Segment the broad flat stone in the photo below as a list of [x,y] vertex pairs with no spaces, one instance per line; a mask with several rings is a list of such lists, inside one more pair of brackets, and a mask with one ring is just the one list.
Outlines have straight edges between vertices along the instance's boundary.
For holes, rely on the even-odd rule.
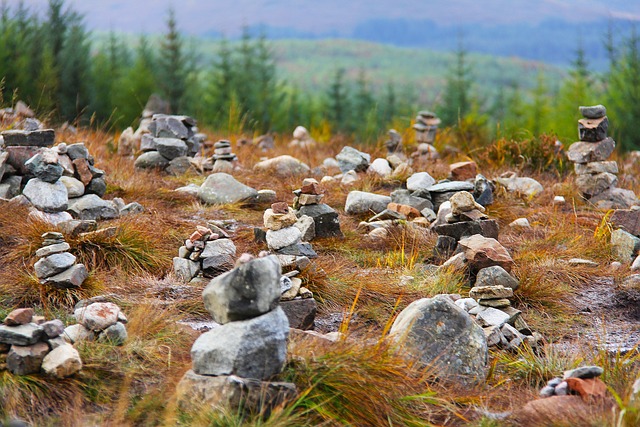
[[508,298],[502,298],[500,299],[478,299],[478,303],[483,306],[487,307],[500,308],[498,309],[509,307],[511,304]]
[[617,184],[617,176],[607,172],[603,172],[603,173],[583,175],[578,175],[575,182],[578,189],[581,193],[588,197],[590,197],[601,193]]
[[586,379],[595,378],[601,376],[604,372],[603,368],[596,366],[583,366],[571,370],[565,371],[563,375],[563,379],[574,378]]
[[606,116],[606,107],[600,104],[593,106],[579,106],[579,111],[585,118],[590,119],[598,119]]
[[451,237],[458,241],[463,238],[472,236],[477,234],[489,238],[498,239],[499,227],[497,220],[479,220],[477,221],[463,221],[451,224],[434,225],[433,229],[437,234]]
[[474,184],[469,182],[463,181],[449,181],[435,184],[426,189],[431,193],[443,193],[465,191],[474,191]]
[[199,189],[198,196],[204,203],[213,204],[249,203],[254,202],[258,194],[256,190],[241,183],[232,176],[225,173],[215,173],[208,176]]
[[4,140],[4,145],[8,147],[11,146],[24,146],[47,147],[53,146],[55,139],[55,131],[52,129],[46,129],[44,130],[31,131],[13,130],[3,131],[1,134]]
[[506,313],[501,310],[494,308],[490,307],[486,307],[486,309],[478,313],[476,317],[476,321],[483,327],[489,326],[493,326],[502,327],[509,320],[510,316]]
[[35,263],[34,267],[36,274],[39,279],[44,279],[62,272],[73,266],[76,260],[75,256],[67,252],[53,254],[41,259]]
[[70,245],[66,242],[51,245],[41,248],[36,251],[36,257],[41,258],[46,257],[53,254],[65,252],[70,249]]
[[297,243],[300,242],[301,232],[298,228],[293,226],[285,228],[276,231],[268,230],[266,234],[266,239],[269,249],[274,250],[278,250]]
[[84,264],[75,264],[70,268],[58,274],[49,277],[42,280],[42,284],[48,285],[60,289],[79,288],[88,276],[88,272]]
[[574,170],[577,175],[596,174],[603,173],[618,174],[619,170],[618,167],[617,162],[613,161],[603,161],[599,162],[594,162],[583,164],[578,163],[574,164]]
[[473,235],[473,236],[460,240],[459,244],[463,251],[468,264],[474,269],[477,270],[495,265],[499,265],[507,271],[510,271],[513,264],[513,260],[507,250],[496,240],[492,238],[486,238],[480,235]]
[[350,191],[347,197],[345,205],[345,212],[349,215],[376,214],[381,212],[386,209],[387,205],[391,202],[391,198],[387,196],[370,193],[359,191]]
[[32,345],[39,341],[43,333],[42,327],[33,323],[27,323],[29,324],[14,326],[0,325],[0,343],[22,346]]
[[477,286],[472,288],[469,293],[470,297],[471,297],[477,300],[480,299],[494,299],[509,298],[513,297],[513,289],[499,285],[495,286]]
[[83,196],[70,201],[68,210],[74,218],[82,220],[104,220],[117,218],[119,215],[118,209],[112,201],[101,199],[97,194],[87,194]]
[[570,146],[567,155],[568,158],[571,162],[584,164],[594,162],[606,161],[612,153],[615,147],[615,142],[612,138],[608,137],[600,142],[586,142],[580,141],[575,143]]
[[4,324],[8,326],[14,326],[23,325],[27,324],[31,322],[34,314],[33,308],[20,308],[12,311],[6,316],[4,320]]

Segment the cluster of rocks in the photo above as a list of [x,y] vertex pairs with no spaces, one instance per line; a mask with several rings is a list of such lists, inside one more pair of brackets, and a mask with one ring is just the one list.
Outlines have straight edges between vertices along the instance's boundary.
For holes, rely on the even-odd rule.
[[213,172],[229,172],[234,170],[236,166],[237,161],[237,157],[232,151],[231,145],[230,141],[226,140],[220,140],[214,144],[214,154],[212,158],[213,162],[212,169]]
[[305,241],[310,241],[315,238],[328,238],[343,237],[339,222],[338,213],[328,205],[321,202],[324,196],[324,191],[316,180],[312,178],[303,179],[302,187],[294,192],[294,196],[293,207],[296,211],[296,215],[298,219],[297,223],[302,233],[302,239]]
[[5,147],[0,150],[0,198],[13,199],[31,206],[32,210],[31,215],[56,225],[73,219],[88,220],[113,219],[123,215],[140,212],[143,206],[135,202],[127,205],[121,199],[112,201],[101,199],[107,188],[103,171],[94,166],[94,160],[83,143],[66,144],[60,143],[54,147],[55,133],[50,129],[32,131],[14,130],[2,132]]
[[285,202],[277,202],[264,212],[263,218],[264,226],[268,231],[263,235],[269,249],[278,256],[282,256],[282,264],[290,265],[296,262],[298,257],[304,257],[308,259],[316,258],[317,256],[310,243],[303,241],[303,237],[311,233],[311,229],[315,227],[313,220],[309,217],[302,216],[299,220],[294,210]]
[[292,270],[282,275],[280,281],[281,290],[280,305],[284,311],[288,318],[291,329],[292,328],[304,330],[313,329],[315,317],[317,310],[317,305],[312,292],[302,285],[302,279],[295,277],[299,274],[299,270]]
[[82,300],[77,303],[74,308],[74,317],[78,323],[69,326],[64,329],[64,338],[72,343],[76,343],[82,341],[95,341],[121,345],[127,340],[128,336],[126,329],[127,318],[118,306],[112,302],[108,302],[105,297],[96,297],[86,300]]
[[203,292],[204,305],[215,321],[221,325],[203,334],[196,340],[191,349],[192,367],[183,377],[177,387],[178,403],[184,407],[205,404],[215,407],[230,407],[235,410],[265,413],[281,402],[295,397],[296,389],[294,384],[269,381],[276,375],[280,373],[286,360],[287,339],[289,334],[289,326],[286,314],[278,305],[281,295],[281,268],[277,258],[273,255],[257,258],[242,255],[243,260],[238,267],[211,280]]
[[304,149],[309,149],[315,146],[316,142],[310,135],[309,131],[305,127],[301,126],[297,126],[293,132],[293,140],[289,142],[288,146],[289,148]]
[[35,118],[35,113],[27,104],[20,100],[17,100],[15,107],[9,107],[0,109],[0,123],[4,127],[9,127],[10,126],[15,129],[21,129],[29,131],[36,130],[43,128],[43,124]]
[[442,121],[432,112],[424,110],[425,111],[420,111],[416,117],[413,127],[415,131],[415,139],[418,144],[416,151],[412,153],[412,157],[419,162],[437,159],[439,156],[437,151],[433,145],[437,132],[438,126]]
[[63,234],[56,232],[47,232],[42,235],[43,241],[42,247],[36,251],[36,256],[38,260],[34,265],[35,273],[41,284],[48,285],[59,289],[80,288],[82,284],[88,276],[88,272],[84,264],[76,263],[76,257],[72,254],[68,252],[70,245],[65,242]]
[[[219,274],[229,270],[233,267],[236,254],[236,247],[227,232],[221,228],[213,226],[209,227],[197,226],[195,231],[184,241],[184,245],[179,248],[179,256],[173,258],[173,265],[175,276],[186,283],[201,274],[205,277],[214,277]],[[215,228],[215,232],[210,228]]]
[[606,385],[598,378],[603,374],[604,370],[600,367],[596,366],[583,366],[571,370],[565,371],[562,377],[556,377],[548,381],[546,385],[539,391],[542,398],[548,398],[552,396],[581,395],[586,393],[592,396],[603,396],[606,391]]
[[202,134],[198,134],[195,119],[187,116],[155,114],[148,126],[149,133],[142,134],[140,142],[140,149],[142,153],[136,159],[134,165],[136,169],[159,169],[175,175],[184,174],[191,166],[191,159],[199,152],[201,144],[205,139]]
[[576,180],[576,185],[583,196],[599,208],[606,209],[620,208],[625,209],[639,202],[633,191],[616,188],[618,169],[616,161],[607,161],[615,147],[615,142],[612,138],[607,136],[608,120],[605,107],[601,105],[578,107],[584,118],[579,120],[578,125],[579,141],[571,145],[567,153],[568,159],[575,164]]
[[0,366],[17,375],[24,375],[42,372],[58,378],[68,377],[79,371],[82,367],[82,362],[79,354],[73,346],[67,343],[62,336],[65,328],[63,322],[58,319],[47,321],[41,316],[35,316],[33,308],[22,308],[11,311],[0,327],[0,358],[3,362]]
[[622,264],[630,265],[631,274],[623,281],[623,287],[635,288],[640,282],[640,207],[635,206],[630,209],[619,209],[614,211],[609,219],[615,230],[612,231],[610,240],[612,252],[616,261]]

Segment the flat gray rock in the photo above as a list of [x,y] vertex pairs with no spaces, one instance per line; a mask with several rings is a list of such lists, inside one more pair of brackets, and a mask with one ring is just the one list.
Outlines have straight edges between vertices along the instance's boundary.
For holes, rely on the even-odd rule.
[[111,201],[101,199],[97,194],[88,194],[75,199],[71,199],[68,210],[74,218],[82,220],[100,220],[113,219],[119,216],[118,210],[115,204]]
[[135,161],[133,166],[137,169],[163,169],[167,167],[169,163],[169,160],[161,155],[158,151],[148,151],[141,154]]
[[209,204],[222,204],[245,203],[253,203],[257,197],[258,192],[254,189],[239,182],[232,176],[226,173],[215,173],[208,176],[204,183],[199,187],[198,196],[202,202]]
[[345,146],[335,158],[342,173],[345,173],[352,170],[356,172],[362,172],[366,171],[370,163],[371,158],[370,154],[362,152],[354,148],[347,146]]
[[435,184],[426,189],[431,193],[437,193],[466,191],[470,191],[470,192],[474,190],[474,184],[469,182],[463,181],[449,181]]
[[347,197],[345,205],[345,212],[350,215],[377,214],[385,210],[387,206],[391,201],[391,197],[372,193],[357,191],[351,191]]
[[43,334],[43,328],[33,323],[27,323],[29,324],[14,326],[0,325],[0,343],[14,345],[23,346],[32,345],[39,341]]
[[476,276],[475,286],[501,286],[515,290],[519,287],[519,281],[508,273],[508,272],[499,266],[492,266],[481,269]]
[[286,360],[286,348],[289,326],[287,317],[280,307],[265,314],[246,320],[230,322],[203,334],[195,342],[191,351],[194,372],[201,375],[237,375],[241,377],[260,379],[267,379],[281,372]]
[[171,138],[156,138],[155,142],[158,153],[168,160],[172,160],[179,157],[185,156],[187,153],[187,144],[183,141],[179,139]]
[[239,266],[230,271],[212,279],[203,291],[204,305],[215,321],[222,324],[247,319],[261,315],[275,308],[280,297],[280,286],[281,268],[277,258],[272,255],[267,257],[257,258]]
[[39,260],[34,265],[36,276],[40,279],[44,279],[62,272],[73,266],[76,260],[75,256],[68,252],[63,252],[50,255]]
[[42,284],[48,285],[60,289],[79,288],[88,276],[88,272],[84,264],[76,264],[68,269],[58,274],[46,278],[42,280]]
[[49,183],[36,178],[29,180],[23,190],[23,195],[38,209],[45,212],[60,212],[66,210],[69,202],[67,189],[63,183],[58,180],[54,183]]
[[410,176],[407,180],[406,184],[408,190],[413,191],[423,190],[427,192],[430,187],[433,187],[436,182],[437,181],[426,172],[417,172]]

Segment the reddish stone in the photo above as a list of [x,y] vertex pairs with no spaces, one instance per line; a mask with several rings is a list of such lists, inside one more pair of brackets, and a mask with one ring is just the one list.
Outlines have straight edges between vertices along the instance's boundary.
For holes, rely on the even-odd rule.
[[576,392],[581,396],[583,400],[587,401],[592,398],[602,398],[606,396],[607,386],[598,378],[583,379],[577,378],[567,378],[565,381],[567,382],[569,390]]
[[8,151],[8,157],[6,163],[10,165],[21,175],[27,175],[29,172],[25,166],[24,163],[40,151],[40,147],[30,146],[9,146],[4,148],[7,153]]
[[271,209],[272,209],[274,214],[285,214],[289,212],[289,208],[287,203],[285,202],[276,202],[271,205]]
[[465,258],[471,267],[475,270],[479,270],[486,267],[497,265],[503,267],[506,271],[510,271],[514,262],[507,250],[496,240],[492,238],[486,238],[478,234],[472,236],[459,241],[459,245],[464,251]]
[[74,166],[76,178],[80,180],[85,186],[89,185],[89,184],[93,178],[93,174],[91,173],[87,159],[82,158],[78,158],[72,161]]
[[610,221],[616,228],[620,228],[636,236],[640,237],[640,210],[617,210],[613,212]]
[[31,308],[20,308],[14,310],[8,314],[4,321],[5,325],[12,326],[23,325],[31,322],[35,311]]
[[457,181],[464,181],[471,178],[475,177],[477,173],[477,167],[475,162],[471,161],[463,162],[454,163],[449,166],[450,170],[451,178]]
[[422,216],[420,212],[415,208],[408,205],[399,204],[394,202],[392,202],[387,205],[387,209],[397,212],[403,215],[408,219],[413,219]]
[[318,183],[310,183],[306,185],[303,185],[301,189],[301,193],[304,194],[319,195],[323,193],[322,189]]

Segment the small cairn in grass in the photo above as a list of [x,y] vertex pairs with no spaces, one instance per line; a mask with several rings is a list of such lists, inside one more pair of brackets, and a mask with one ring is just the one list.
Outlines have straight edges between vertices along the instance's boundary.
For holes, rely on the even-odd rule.
[[263,237],[267,244],[269,250],[275,253],[283,266],[308,264],[308,260],[317,257],[316,253],[309,242],[302,242],[303,234],[298,225],[298,219],[294,210],[285,202],[277,202],[272,204],[270,208],[265,211],[263,217],[264,225],[267,230]]
[[76,257],[68,251],[70,248],[69,244],[65,242],[64,237],[61,233],[55,232],[47,232],[42,235],[43,241],[42,247],[36,251],[36,257],[40,259],[34,265],[35,273],[41,284],[48,285],[59,289],[80,288],[82,284],[88,277],[88,273],[84,264],[76,263]]
[[[232,268],[236,254],[236,246],[230,238],[229,234],[221,228],[211,225],[209,227],[197,226],[195,231],[184,241],[184,245],[179,248],[178,257],[173,257],[173,265],[175,276],[186,283],[201,274],[205,277],[213,277]],[[211,229],[215,227],[215,231]]]
[[571,145],[567,153],[568,159],[574,163],[576,175],[576,185],[583,197],[591,202],[597,207],[603,209],[627,209],[639,202],[633,191],[622,189],[616,187],[617,182],[618,166],[616,162],[608,160],[615,147],[615,141],[607,135],[609,121],[606,115],[606,108],[602,105],[578,107],[583,117],[578,123],[579,141]]
[[341,230],[337,212],[327,204],[321,203],[324,196],[324,190],[316,180],[312,178],[304,178],[301,189],[293,191],[295,197],[293,203],[293,209],[296,211],[297,221],[295,225],[302,231],[302,241],[310,241],[315,238],[344,237]]
[[204,404],[217,408],[224,407],[268,415],[271,409],[284,401],[295,397],[296,389],[293,383],[272,382],[272,378],[280,373],[285,363],[289,326],[287,317],[278,304],[281,296],[281,268],[278,259],[274,255],[257,258],[245,254],[239,258],[238,267],[211,280],[203,292],[204,305],[215,321],[220,325],[200,336],[192,346],[191,353],[193,367],[184,375],[177,388],[178,404],[185,409]]
[[79,354],[75,348],[63,339],[64,325],[62,321],[58,319],[46,321],[44,317],[34,315],[34,308],[18,308],[9,313],[0,326],[0,371],[5,369],[16,375],[27,375],[42,372],[53,377],[62,378],[73,375],[82,368],[82,362]]
[[77,303],[74,308],[74,317],[79,322],[64,329],[64,338],[72,343],[76,343],[80,341],[91,341],[106,342],[121,346],[128,339],[128,334],[126,328],[127,318],[117,304],[108,301],[106,297],[99,296],[86,300],[82,300]]
[[231,142],[227,140],[220,140],[214,144],[213,167],[212,172],[232,172],[237,166],[237,162],[238,158],[232,151]]
[[605,372],[600,366],[582,366],[564,372],[563,377],[556,377],[548,381],[546,385],[540,390],[540,397],[545,398],[555,396],[578,395],[583,396],[587,395],[591,397],[604,397],[606,393],[607,388],[605,383],[601,381],[599,377]]

